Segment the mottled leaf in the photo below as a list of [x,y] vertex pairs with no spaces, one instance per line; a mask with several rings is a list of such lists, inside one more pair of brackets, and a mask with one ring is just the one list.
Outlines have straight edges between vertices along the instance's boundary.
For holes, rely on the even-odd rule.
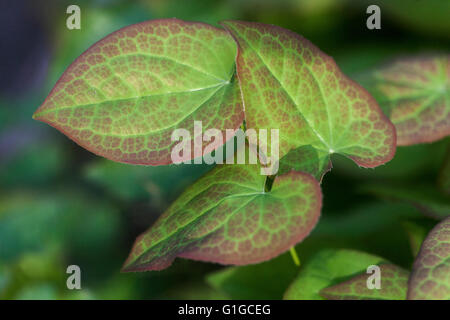
[[321,251],[315,255],[301,267],[299,274],[285,294],[284,298],[290,300],[323,300],[319,293],[322,289],[343,281],[347,278],[354,276],[365,271],[371,265],[376,265],[388,262],[382,258],[359,251],[342,249],[338,250],[329,250]]
[[361,77],[360,81],[367,90],[372,93],[385,113],[389,117],[396,127],[398,145],[408,145],[438,140],[450,134],[450,56],[446,55],[400,59]]
[[337,153],[350,157],[359,165],[365,167],[374,167],[391,160],[395,151],[395,128],[382,112],[375,101],[366,90],[342,74],[332,58],[326,55],[306,39],[288,30],[275,26],[256,23],[233,21],[227,21],[222,23],[238,42],[237,70],[245,107],[245,119],[248,128],[268,128],[280,130],[280,158],[290,150],[305,146],[310,146],[317,150],[320,165],[315,166],[327,168],[321,164],[327,163],[330,154]]
[[408,295],[408,299],[419,300],[433,299],[442,300],[450,300],[450,216],[435,226],[424,241],[413,266],[409,281]]
[[379,266],[380,268],[380,289],[375,288],[369,289],[367,285],[367,281],[371,274],[364,272],[356,276],[351,279],[330,287],[321,290],[320,295],[329,300],[367,300],[371,299],[392,300],[406,300],[407,287],[409,272],[393,264],[384,264]]
[[404,202],[414,206],[426,216],[436,219],[443,219],[450,215],[450,198],[439,193],[439,192],[434,185],[425,184],[419,185],[397,185],[375,184],[371,185],[365,185],[360,189],[386,199],[396,201]]
[[265,176],[261,175],[258,165],[222,165],[215,168],[188,188],[167,210],[147,232],[138,237],[130,255],[125,263],[123,271],[159,270],[168,267],[177,256],[190,259],[229,264],[241,265],[260,262],[274,257],[286,250],[307,236],[318,220],[321,206],[321,192],[317,181],[311,176],[305,173],[293,172],[277,177],[270,192],[264,192]]
[[[171,142],[171,136],[174,129],[185,128],[191,133],[191,142],[194,138],[194,120],[202,122],[204,132],[211,127],[221,130],[238,128],[244,119],[238,82],[235,73],[236,44],[225,31],[202,23],[190,23],[175,19],[162,19],[135,24],[116,31],[95,44],[84,53],[66,70],[40,108],[34,113],[34,118],[50,124],[90,151],[113,160],[126,163],[158,165],[173,163],[170,156],[172,148],[179,141]],[[211,142],[203,142],[204,146]]]

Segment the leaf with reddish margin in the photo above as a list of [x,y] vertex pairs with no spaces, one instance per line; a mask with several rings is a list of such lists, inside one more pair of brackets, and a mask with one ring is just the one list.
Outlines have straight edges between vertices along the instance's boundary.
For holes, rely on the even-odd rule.
[[380,268],[380,273],[381,289],[369,289],[367,285],[367,281],[370,274],[364,272],[356,276],[351,279],[324,289],[320,291],[320,295],[329,300],[367,300],[371,299],[390,300],[406,300],[408,278],[409,272],[393,264],[384,264],[379,266]]
[[395,125],[397,130],[397,145],[408,145],[436,141],[450,134],[450,55],[436,55],[425,57],[414,57],[398,60],[362,76],[359,81],[376,99],[385,113]]
[[293,149],[309,145],[324,154],[340,153],[351,158],[359,165],[365,167],[375,167],[388,161],[394,156],[396,145],[395,128],[382,112],[375,101],[368,92],[341,72],[331,57],[327,56],[306,39],[288,30],[275,26],[258,23],[235,21],[226,21],[221,23],[232,35],[238,44],[237,71],[243,97],[246,123],[248,128],[280,129],[280,158]]
[[186,22],[175,19],[163,19],[144,22],[123,28],[109,35],[92,46],[69,66],[33,117],[53,126],[90,151],[115,161],[135,164],[158,165],[171,163],[171,149],[178,141],[171,142],[171,136],[174,129],[183,128],[193,132],[194,120],[203,121],[203,131],[213,127],[222,130],[239,128],[244,118],[238,82],[235,75],[236,44],[226,31],[201,23]]
[[413,265],[412,271],[409,280],[407,298],[413,300],[424,300],[428,299],[439,300],[450,300],[450,216],[435,226],[428,235],[422,245],[418,255]]
[[277,177],[270,192],[264,192],[264,188],[266,177],[260,174],[260,168],[256,165],[235,165],[219,165],[190,186],[167,210],[148,231],[138,237],[129,257],[123,266],[123,271],[159,270],[168,267],[176,257],[227,264],[242,265],[260,262],[275,257],[306,237],[318,221],[321,205],[321,193],[319,184],[313,177],[305,173],[293,172]]
[[366,270],[369,265],[376,265],[389,262],[383,258],[360,251],[344,249],[327,249],[321,251],[316,254],[302,266],[298,275],[284,295],[284,299],[293,300],[321,300],[325,299],[318,293],[323,289],[337,283],[343,279],[356,275]]

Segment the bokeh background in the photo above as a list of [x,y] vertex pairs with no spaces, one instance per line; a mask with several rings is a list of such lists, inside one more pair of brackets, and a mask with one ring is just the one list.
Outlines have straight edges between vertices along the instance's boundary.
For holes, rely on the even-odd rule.
[[[287,253],[269,262],[251,266],[233,268],[179,259],[167,271],[123,274],[119,270],[138,234],[146,230],[184,188],[211,168],[205,165],[153,167],[134,166],[115,163],[89,153],[49,126],[31,119],[31,115],[43,101],[59,77],[71,62],[97,40],[122,27],[151,19],[171,17],[214,24],[227,18],[276,24],[302,34],[335,59],[343,71],[353,77],[394,57],[433,52],[450,52],[450,1],[446,0],[227,0],[151,0],[29,1],[0,1],[0,299],[151,299],[280,298],[299,269]],[[419,186],[444,206],[449,203],[434,190],[449,142],[448,138],[435,143],[399,148],[395,159],[386,165],[375,169],[363,169],[336,155],[332,172],[326,175],[323,182],[324,206],[320,222],[309,238],[295,247],[303,264],[309,257],[322,248],[354,248],[380,255],[408,269],[413,259],[408,236],[408,227],[417,226],[426,232],[435,222],[419,213],[413,206],[403,201],[388,201],[366,191],[379,184],[402,188]],[[66,267],[72,264],[81,266],[82,290],[67,290],[66,285]],[[71,3],[81,6],[81,30],[67,30],[66,25],[66,9]],[[368,4],[378,4],[381,9],[381,30],[367,30],[366,25]]]

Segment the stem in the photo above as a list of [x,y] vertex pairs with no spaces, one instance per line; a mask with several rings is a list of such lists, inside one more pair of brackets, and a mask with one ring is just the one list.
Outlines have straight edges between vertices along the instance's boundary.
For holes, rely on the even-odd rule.
[[293,260],[296,266],[300,266],[300,260],[297,254],[294,246],[290,248],[290,253]]
[[274,175],[270,176],[267,176],[265,181],[264,192],[270,192],[271,190],[276,176]]

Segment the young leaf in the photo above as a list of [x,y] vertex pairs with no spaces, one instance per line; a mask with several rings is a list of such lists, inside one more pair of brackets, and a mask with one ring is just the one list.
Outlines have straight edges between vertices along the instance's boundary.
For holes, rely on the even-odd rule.
[[373,94],[385,113],[395,125],[397,130],[397,145],[408,145],[435,141],[444,137],[450,135],[450,55],[437,55],[426,57],[416,57],[396,61],[361,78],[361,83]]
[[407,287],[409,272],[393,264],[384,264],[379,266],[380,268],[380,289],[368,289],[367,282],[370,275],[364,272],[356,276],[351,279],[333,286],[324,289],[320,291],[320,295],[329,300],[366,300],[370,299],[393,300],[406,300]]
[[363,186],[361,189],[365,191],[386,199],[407,203],[415,207],[425,215],[432,218],[441,220],[450,215],[450,201],[449,197],[441,195],[434,185],[429,185],[425,184],[421,185],[397,185],[395,186],[383,184],[384,185],[376,184]]
[[365,271],[369,265],[376,265],[388,262],[382,258],[359,251],[342,249],[340,250],[323,250],[310,259],[300,270],[299,274],[285,294],[284,298],[290,300],[323,300],[319,293],[323,289],[339,282],[345,277],[350,277]]
[[293,172],[277,177],[270,192],[264,192],[265,176],[261,175],[259,165],[222,165],[215,168],[188,188],[168,209],[147,232],[138,237],[130,255],[123,268],[124,271],[160,270],[168,267],[177,256],[191,259],[228,264],[241,265],[260,262],[274,257],[306,237],[315,225],[319,217],[321,205],[321,192],[317,181],[310,175],[298,172]]
[[66,70],[40,108],[32,116],[53,126],[90,151],[115,161],[136,164],[156,165],[173,163],[170,155],[173,146],[179,142],[171,142],[171,136],[174,129],[181,128],[194,132],[194,120],[203,122],[203,131],[210,128],[227,129],[237,129],[244,120],[239,87],[235,74],[236,44],[225,31],[202,23],[192,23],[174,19],[162,19],[135,24],[116,31],[95,44],[84,53]]
[[450,300],[450,217],[436,225],[428,235],[423,244],[413,266],[409,281],[408,292],[408,299],[419,300],[427,299]]
[[238,42],[237,70],[245,107],[245,119],[248,128],[280,128],[280,157],[284,156],[289,150],[310,145],[321,154],[339,153],[348,156],[362,167],[374,167],[389,161],[395,153],[395,128],[382,112],[375,101],[366,90],[342,74],[332,58],[323,53],[306,39],[288,30],[276,26],[238,21],[227,21],[222,23]]

